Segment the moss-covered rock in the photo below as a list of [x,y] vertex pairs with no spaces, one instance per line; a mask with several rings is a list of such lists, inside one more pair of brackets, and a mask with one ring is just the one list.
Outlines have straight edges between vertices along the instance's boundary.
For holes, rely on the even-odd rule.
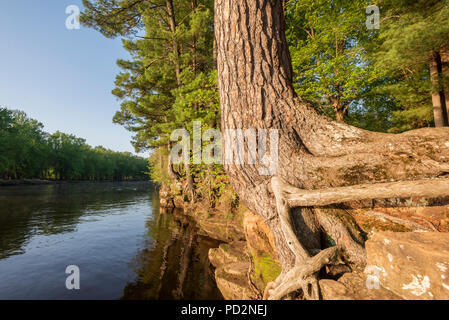
[[271,256],[267,253],[264,253],[257,256],[252,256],[253,261],[254,265],[254,272],[255,280],[261,284],[262,289],[264,289],[268,283],[274,281],[279,276],[282,271],[282,269],[278,262]]

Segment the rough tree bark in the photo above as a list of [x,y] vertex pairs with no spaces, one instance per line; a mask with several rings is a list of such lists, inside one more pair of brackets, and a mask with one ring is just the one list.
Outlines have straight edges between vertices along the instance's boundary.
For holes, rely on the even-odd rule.
[[166,0],[166,4],[167,12],[169,20],[170,31],[171,31],[173,39],[172,40],[172,48],[173,52],[175,55],[175,59],[174,63],[177,82],[178,87],[182,85],[182,83],[180,75],[181,73],[179,61],[179,56],[180,54],[178,45],[177,41],[175,37],[176,29],[176,19],[175,12],[172,0]]
[[[353,188],[339,190],[345,195],[359,189],[358,185],[365,184],[363,197],[372,198],[379,196],[380,187],[375,183],[404,181],[402,186],[393,184],[397,197],[406,197],[415,191],[413,180],[434,178],[449,173],[449,128],[427,128],[396,135],[370,132],[333,121],[319,114],[307,103],[296,97],[292,85],[292,66],[284,31],[283,0],[215,0],[215,33],[217,48],[218,81],[221,104],[222,129],[277,129],[279,133],[279,167],[275,176],[261,176],[258,171],[261,165],[226,165],[225,169],[235,190],[246,205],[266,220],[274,236],[279,258],[284,270],[277,280],[267,286],[265,298],[278,299],[293,291],[301,289],[306,298],[319,299],[318,272],[324,265],[343,257],[353,268],[362,267],[364,263],[363,241],[352,236],[350,217],[332,216],[318,209],[308,209],[313,203],[301,202],[299,208],[287,195],[301,194],[301,190],[316,190],[353,186]],[[320,241],[320,227],[336,241],[337,247],[322,248]],[[431,195],[438,196],[447,191],[435,188]],[[373,193],[366,184],[374,184]]]
[[432,53],[430,65],[430,76],[433,87],[432,98],[434,117],[435,127],[442,127],[448,125],[448,120],[446,108],[446,102],[444,96],[444,90],[445,89],[441,90],[440,77],[442,73],[442,64],[441,57],[439,52],[436,51]]
[[442,69],[443,83],[444,91],[443,89],[445,100],[446,110],[447,120],[449,125],[449,48],[447,48],[447,47],[440,50],[441,59],[442,65]]
[[345,117],[347,114],[347,110],[348,108],[344,106],[341,99],[340,85],[339,82],[336,86],[336,90],[337,90],[336,96],[331,97],[332,106],[334,110],[336,118],[336,121],[339,122],[344,123]]

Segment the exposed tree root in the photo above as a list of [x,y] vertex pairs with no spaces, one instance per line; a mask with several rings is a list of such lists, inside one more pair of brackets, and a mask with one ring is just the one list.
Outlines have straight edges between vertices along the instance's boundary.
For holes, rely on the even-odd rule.
[[274,282],[268,284],[264,294],[264,299],[277,300],[296,290],[301,289],[306,299],[311,300],[316,300],[320,298],[319,293],[318,278],[317,274],[323,266],[336,261],[340,251],[339,247],[331,247],[321,251],[321,252],[314,256],[301,261],[302,262],[296,264],[293,268],[283,275],[279,276]]
[[333,211],[318,209],[314,209],[315,216],[323,230],[335,241],[336,245],[343,249],[341,253],[343,260],[354,270],[356,270],[364,268],[366,264],[366,255],[364,247],[365,237],[363,232],[349,214],[344,215],[341,213],[337,214]]
[[295,256],[295,266],[287,272],[282,274],[273,282],[268,284],[264,294],[264,299],[279,299],[291,292],[301,289],[306,299],[319,299],[318,273],[322,267],[337,260],[340,250],[339,246],[328,248],[311,257],[308,251],[299,241],[293,229],[290,213],[290,207],[283,196],[283,192],[285,185],[281,180],[276,177],[272,179],[272,188],[275,195],[280,223],[283,232],[288,246]]
[[301,289],[306,299],[319,299],[318,273],[322,267],[335,262],[340,258],[344,258],[350,264],[357,267],[364,266],[366,258],[365,251],[362,246],[363,240],[355,229],[357,225],[343,220],[337,216],[323,210],[317,210],[316,217],[322,228],[335,240],[337,245],[323,250],[311,258],[310,254],[297,237],[295,233],[290,213],[290,209],[294,207],[303,207],[325,205],[358,200],[396,197],[400,198],[416,196],[432,197],[445,196],[449,191],[449,179],[424,180],[373,184],[366,184],[350,187],[331,188],[322,190],[304,190],[293,187],[284,182],[279,177],[273,177],[271,181],[272,190],[275,196],[280,225],[288,246],[295,256],[295,266],[288,271],[282,274],[273,282],[268,284],[264,294],[264,299],[279,299],[296,290]]
[[449,179],[444,178],[436,179],[405,181],[387,183],[365,184],[347,187],[332,188],[317,190],[304,190],[283,184],[283,196],[291,207],[298,207],[321,206],[345,202],[369,199],[401,198],[414,197],[425,197],[432,198],[442,196],[447,196],[449,193]]

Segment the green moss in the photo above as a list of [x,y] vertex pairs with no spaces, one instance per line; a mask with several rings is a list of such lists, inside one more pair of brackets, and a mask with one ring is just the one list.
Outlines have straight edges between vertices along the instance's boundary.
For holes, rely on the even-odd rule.
[[267,283],[274,281],[280,274],[282,270],[278,263],[267,253],[263,253],[262,255],[258,256],[253,256],[254,265],[255,271],[256,276],[262,280],[265,287]]
[[227,243],[223,243],[225,244],[221,244],[220,247],[223,251],[228,252],[229,252],[230,248],[229,244]]

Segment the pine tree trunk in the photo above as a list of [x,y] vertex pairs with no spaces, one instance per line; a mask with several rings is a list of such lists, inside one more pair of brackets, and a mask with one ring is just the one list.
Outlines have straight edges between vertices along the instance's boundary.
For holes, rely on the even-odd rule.
[[444,98],[446,110],[447,122],[449,125],[449,48],[445,48],[440,51],[441,55],[442,69],[444,94]]
[[[278,254],[283,268],[281,276],[270,286],[269,297],[280,298],[290,290],[294,290],[293,280],[298,274],[305,280],[301,282],[304,292],[311,282],[316,289],[317,273],[323,264],[335,256],[337,248],[343,247],[350,261],[359,266],[363,265],[364,259],[363,245],[351,236],[350,223],[335,216],[331,216],[318,209],[312,210],[291,205],[286,197],[286,193],[296,193],[302,190],[318,190],[316,197],[320,196],[319,189],[333,187],[354,186],[365,183],[408,180],[437,177],[449,171],[449,128],[427,128],[396,135],[370,132],[333,121],[327,117],[318,114],[313,107],[296,97],[292,85],[292,66],[284,31],[283,0],[215,0],[215,36],[217,43],[218,82],[220,95],[222,131],[229,129],[277,129],[279,134],[279,166],[275,176],[260,175],[259,171],[264,164],[225,164],[225,169],[235,190],[244,204],[251,210],[258,213],[268,224],[274,236]],[[337,243],[337,247],[320,251],[320,228],[324,229]],[[399,187],[398,196],[409,194],[410,189]],[[367,193],[366,198],[376,197],[379,192]],[[227,136],[223,133],[223,145],[226,145]],[[222,153],[225,160],[227,150]],[[316,292],[308,296],[317,297]]]
[[178,45],[177,41],[175,37],[176,29],[176,19],[175,12],[172,0],[166,0],[166,6],[169,20],[169,24],[173,39],[172,42],[172,49],[176,56],[175,57],[175,70],[178,87],[182,84],[180,75],[181,73],[179,62],[179,54],[180,54]]
[[433,105],[434,119],[435,127],[440,127],[447,126],[448,123],[446,113],[444,97],[440,89],[440,78],[442,67],[440,54],[437,51],[432,54],[430,65],[430,76],[433,87],[432,94],[432,101]]
[[[179,58],[180,52],[177,41],[175,37],[176,31],[176,19],[175,12],[172,0],[166,0],[166,5],[167,11],[169,18],[169,23],[173,38],[172,43],[173,52],[175,53],[175,71],[177,82],[178,87],[182,86],[181,71]],[[194,195],[194,189],[193,180],[190,167],[190,164],[186,163],[184,166],[186,173],[186,193],[191,197],[191,201],[193,201]]]
[[339,105],[338,105],[336,109],[335,108],[336,121],[342,123],[344,123],[345,117],[345,113],[346,113],[343,106]]
[[[218,80],[221,106],[221,120],[222,132],[226,129],[266,128],[279,127],[280,120],[273,109],[278,98],[287,100],[291,100],[294,95],[292,85],[292,72],[289,53],[284,36],[284,24],[281,20],[274,22],[273,19],[281,19],[281,3],[274,4],[263,1],[259,2],[234,0],[234,1],[217,0],[215,4],[215,31],[216,35]],[[235,191],[249,208],[258,213],[267,221],[273,233],[278,251],[279,258],[285,268],[294,263],[294,255],[287,247],[277,218],[269,219],[274,215],[276,206],[275,200],[269,191],[269,177],[259,175],[257,166],[248,166],[226,165],[225,168]],[[272,67],[271,62],[272,58],[277,64],[276,68]],[[268,8],[263,9],[264,2]]]
[[336,88],[336,95],[333,99],[333,105],[336,116],[336,118],[337,122],[344,123],[345,118],[347,110],[343,105],[341,98],[341,87],[339,83],[337,83]]

